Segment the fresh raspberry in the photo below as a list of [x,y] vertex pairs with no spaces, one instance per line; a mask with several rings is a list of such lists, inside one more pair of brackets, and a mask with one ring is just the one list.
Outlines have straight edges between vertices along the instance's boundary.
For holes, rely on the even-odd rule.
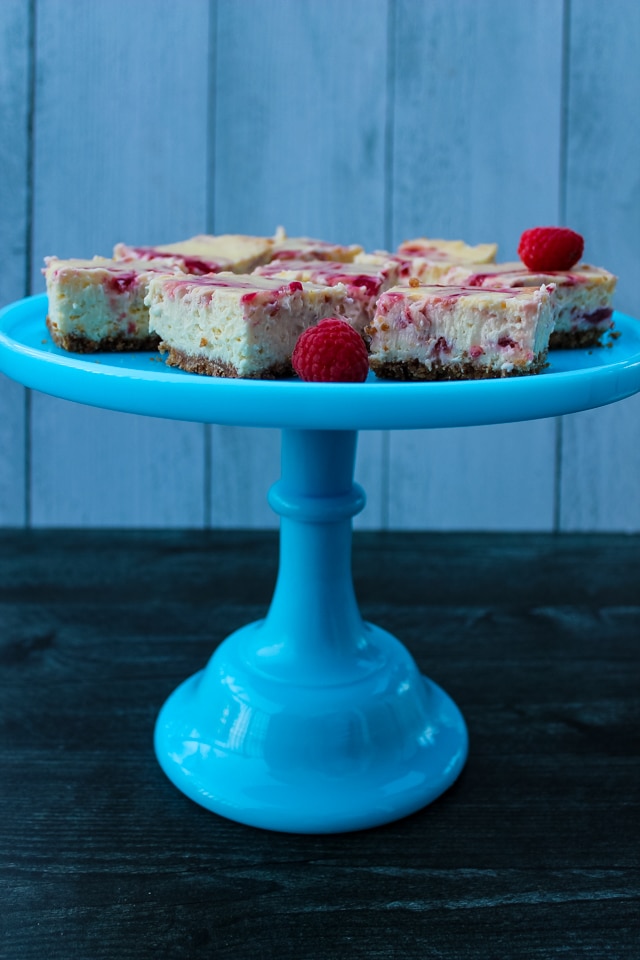
[[518,248],[518,254],[528,269],[535,271],[561,271],[571,269],[582,257],[584,246],[584,241],[581,235],[571,229],[559,227],[536,227],[523,232]]
[[363,382],[367,377],[369,368],[368,353],[362,337],[344,320],[331,316],[303,332],[296,343],[292,358],[294,370],[302,380],[318,382]]

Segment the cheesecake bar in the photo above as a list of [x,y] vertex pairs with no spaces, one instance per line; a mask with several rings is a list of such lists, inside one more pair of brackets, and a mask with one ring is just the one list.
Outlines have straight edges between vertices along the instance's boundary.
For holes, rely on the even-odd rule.
[[256,266],[269,260],[272,256],[275,243],[274,239],[241,235],[199,235],[184,241],[156,246],[132,246],[122,243],[117,244],[114,249],[114,258],[125,260],[164,259],[170,271],[175,265],[186,273],[196,275],[229,271],[242,274],[251,272]]
[[271,254],[271,260],[288,261],[326,261],[346,263],[352,262],[363,249],[361,245],[343,245],[306,237],[288,238],[284,228],[278,227],[274,239],[274,244]]
[[553,324],[554,286],[548,285],[532,288],[481,289],[461,286],[421,285],[398,286],[382,294],[378,301],[376,315],[365,331],[370,337],[370,364],[378,377],[405,380],[469,379],[502,377],[540,372],[545,363],[549,338]]
[[381,293],[398,283],[399,277],[399,264],[393,260],[380,257],[376,261],[365,264],[322,261],[304,261],[300,260],[282,261],[277,260],[269,264],[259,267],[254,271],[254,275],[280,278],[284,280],[328,286],[344,285],[348,295],[344,302],[342,315],[360,334],[373,318],[377,300]]
[[47,326],[55,343],[66,350],[82,353],[105,351],[139,351],[157,349],[158,337],[149,332],[147,307],[144,302],[147,293],[149,278],[158,273],[167,274],[168,267],[164,261],[117,261],[104,258],[62,260],[55,257],[46,257],[44,270],[48,297]]
[[415,277],[423,284],[440,283],[440,277],[452,267],[474,264],[494,263],[498,245],[491,243],[487,244],[469,245],[460,240],[444,240],[424,238],[418,238],[405,241],[398,247],[396,255],[405,266],[400,276],[408,278]]
[[343,315],[347,292],[343,284],[332,287],[263,277],[224,273],[200,277],[156,276],[151,279],[146,301],[150,316],[150,330],[160,338],[160,351],[168,354],[167,363],[191,372],[221,377],[276,379],[292,375],[291,357],[298,337],[306,329],[328,316]]
[[456,283],[474,287],[489,287],[497,285],[504,287],[533,287],[553,283],[556,287],[556,310],[555,325],[550,338],[550,349],[568,349],[594,346],[600,344],[602,335],[612,328],[612,304],[617,278],[606,270],[582,263],[569,271],[538,272],[529,270],[523,263],[517,261],[488,265],[480,271],[471,271],[467,268],[456,267],[450,270],[440,279],[440,283]]

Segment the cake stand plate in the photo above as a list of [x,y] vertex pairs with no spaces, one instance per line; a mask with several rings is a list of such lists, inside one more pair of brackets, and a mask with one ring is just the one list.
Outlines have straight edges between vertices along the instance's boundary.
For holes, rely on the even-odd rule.
[[267,617],[233,633],[219,646],[204,669],[180,685],[162,706],[155,728],[155,752],[165,773],[181,791],[206,808],[240,822],[274,830],[316,833],[348,831],[387,823],[421,808],[443,793],[457,778],[466,760],[468,743],[465,721],[455,703],[435,682],[421,675],[411,655],[393,635],[362,620],[354,594],[351,572],[351,519],[365,504],[364,492],[353,480],[357,430],[463,426],[551,417],[613,402],[640,391],[640,323],[619,313],[613,316],[621,337],[608,348],[553,353],[549,367],[540,375],[513,379],[432,383],[391,383],[371,378],[364,384],[305,384],[294,379],[274,382],[212,379],[167,368],[158,354],[73,355],[54,347],[45,326],[46,296],[19,301],[0,312],[0,371],[27,386],[66,399],[121,411],[192,421],[282,428],[282,475],[269,494],[269,503],[280,516],[280,557],[277,583]]
[[65,352],[53,344],[44,323],[47,310],[46,294],[16,302],[0,312],[0,371],[27,386],[69,400],[121,411],[172,419],[232,425],[305,429],[400,429],[465,426],[535,419],[575,412],[620,400],[640,390],[640,321],[614,313],[615,327],[623,335],[607,349],[551,352],[549,366],[541,375],[491,380],[423,383],[406,383],[378,380],[372,373],[366,384],[307,384],[294,379],[281,381],[238,380],[204,377],[167,367],[158,353],[77,355]]

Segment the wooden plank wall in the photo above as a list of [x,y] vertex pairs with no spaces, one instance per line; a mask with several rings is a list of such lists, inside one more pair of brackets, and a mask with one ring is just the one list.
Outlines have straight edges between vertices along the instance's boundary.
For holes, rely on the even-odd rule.
[[[270,233],[281,223],[290,231],[380,248],[420,234],[498,241],[502,260],[513,257],[521,230],[536,223],[569,223],[587,236],[587,257],[620,274],[617,308],[640,317],[636,280],[640,251],[640,65],[640,5],[634,0],[605,5],[596,0],[366,0],[141,0],[3,0],[0,4],[0,257],[0,305],[44,287],[40,269],[45,254],[88,256],[109,252],[115,241],[164,242],[205,231]],[[0,526],[275,526],[265,495],[279,470],[279,432],[177,423],[94,410],[32,393],[0,377]],[[554,420],[471,429],[360,434],[357,474],[370,499],[357,525],[372,528],[640,531],[640,396],[608,408]]]
[[[21,0],[6,0],[0,7],[0,256],[2,264],[0,271],[0,306],[24,296],[29,292],[30,250],[31,162],[30,139],[32,123],[32,20],[28,6]],[[0,375],[0,525],[23,526],[27,519],[27,491],[26,434],[28,395],[22,387]]]
[[[143,244],[148,237],[184,236],[203,231],[206,225],[208,114],[208,4],[203,0],[177,5],[171,0],[112,0],[106,5],[77,0],[40,0],[36,5],[33,236],[32,289],[42,289],[40,269],[44,255],[72,256],[108,252],[123,235]],[[31,520],[34,525],[197,526],[204,524],[205,445],[202,425],[119,415],[34,394],[31,406]]]

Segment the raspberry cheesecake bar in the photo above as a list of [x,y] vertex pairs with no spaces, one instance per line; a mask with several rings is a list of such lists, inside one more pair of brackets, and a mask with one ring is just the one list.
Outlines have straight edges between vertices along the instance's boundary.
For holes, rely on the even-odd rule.
[[158,273],[167,274],[167,264],[163,261],[116,261],[98,257],[89,260],[77,259],[62,260],[55,257],[46,257],[44,271],[48,296],[47,326],[55,343],[66,350],[82,353],[105,351],[136,351],[157,349],[158,337],[149,333],[148,310],[144,302],[150,277]]
[[271,256],[271,260],[287,261],[328,261],[346,263],[352,262],[363,249],[361,245],[343,245],[306,237],[288,238],[285,229],[281,227],[276,232]]
[[343,285],[332,287],[315,285],[256,276],[240,276],[227,273],[200,277],[156,276],[151,279],[146,301],[150,315],[150,330],[160,337],[160,351],[168,354],[167,363],[188,371],[211,376],[272,379],[287,377],[292,374],[291,358],[296,341],[303,331],[326,317],[343,314],[347,292]]
[[398,248],[396,255],[404,265],[402,277],[415,277],[425,284],[440,283],[440,277],[453,266],[462,266],[472,264],[494,263],[497,250],[497,244],[487,244],[469,245],[460,240],[445,240],[422,238],[404,241]]
[[382,294],[378,301],[376,315],[366,331],[371,338],[370,365],[379,377],[404,380],[475,379],[537,373],[544,367],[554,314],[553,307],[554,289],[552,285],[529,288],[482,289],[461,286],[421,285],[398,286]]
[[169,270],[176,266],[187,274],[202,275],[224,271],[231,271],[244,274],[249,272],[259,264],[266,262],[272,257],[275,244],[275,239],[240,235],[199,235],[187,240],[160,246],[140,247],[119,243],[114,249],[114,258],[125,260],[164,260]]
[[366,325],[374,316],[377,300],[381,293],[398,283],[399,277],[399,265],[396,261],[379,257],[376,262],[365,264],[322,261],[275,261],[270,264],[259,267],[254,271],[254,275],[280,278],[286,280],[332,287],[340,284],[345,286],[348,295],[341,313],[358,332],[362,333]]
[[441,278],[440,283],[454,283],[483,288],[495,286],[516,288],[523,287],[533,287],[553,283],[556,287],[555,301],[556,307],[555,325],[550,338],[550,349],[562,349],[588,347],[599,345],[603,334],[612,327],[612,304],[617,278],[606,270],[585,264],[579,265],[567,271],[550,271],[546,272],[530,270],[522,263],[518,261],[499,264],[486,265],[481,272],[459,267],[450,270]]

